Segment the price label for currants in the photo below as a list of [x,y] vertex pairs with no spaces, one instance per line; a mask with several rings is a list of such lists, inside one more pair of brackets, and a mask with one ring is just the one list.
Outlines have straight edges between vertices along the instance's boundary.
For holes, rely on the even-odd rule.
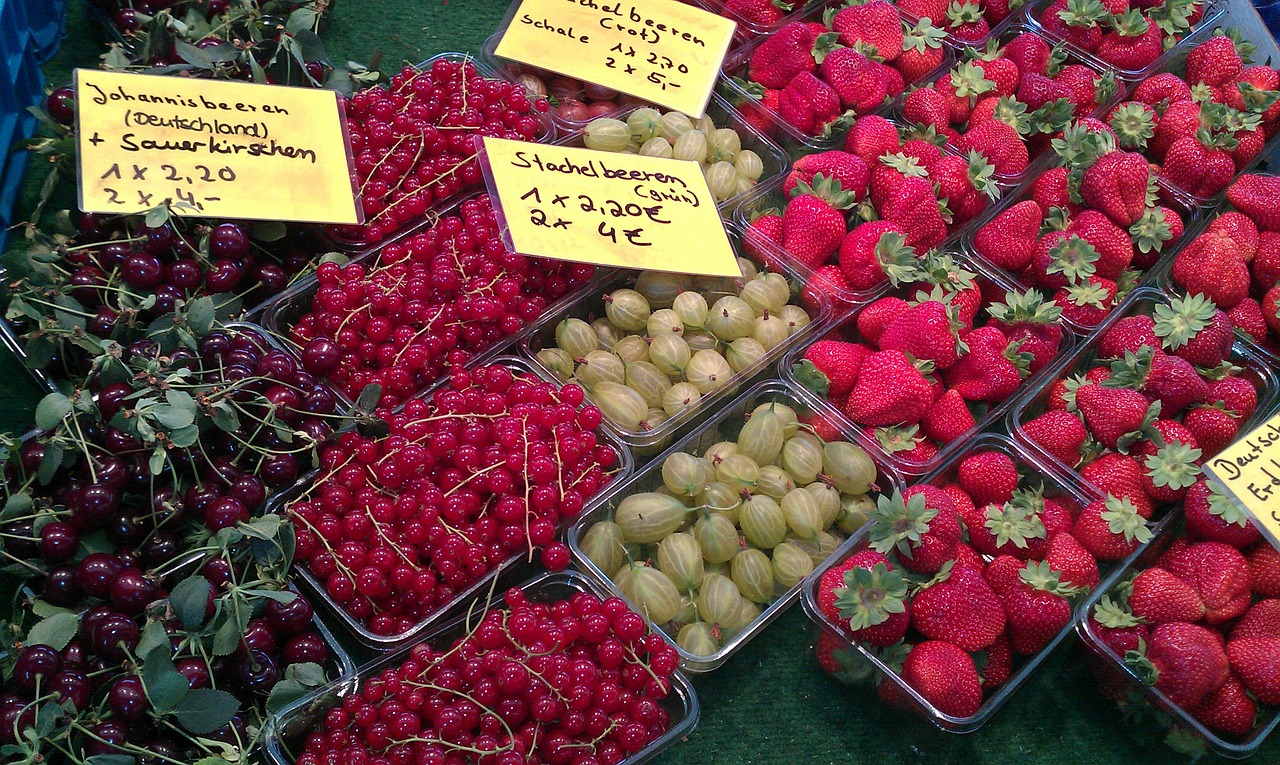
[[1251,515],[1258,527],[1276,547],[1280,548],[1280,414],[1277,414],[1217,454],[1204,465],[1206,475],[1216,480],[1229,498],[1233,499]]
[[509,245],[516,252],[533,256],[618,267],[718,276],[735,277],[742,275],[700,163],[484,137],[479,154],[490,192],[497,198]]
[[223,218],[359,224],[364,217],[355,200],[354,172],[338,95],[331,91],[79,69],[75,73],[80,209],[92,213],[139,213],[168,202],[174,214]]
[[495,51],[497,56],[599,85],[696,117],[703,115],[736,28],[736,22],[676,0],[645,0],[638,2],[587,0],[523,0],[514,9]]

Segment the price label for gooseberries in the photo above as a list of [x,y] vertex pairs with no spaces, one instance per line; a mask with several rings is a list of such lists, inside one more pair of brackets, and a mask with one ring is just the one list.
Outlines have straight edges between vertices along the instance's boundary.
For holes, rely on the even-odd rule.
[[175,214],[222,218],[359,224],[364,216],[356,201],[346,129],[335,91],[79,69],[75,73],[80,209],[91,213],[139,213],[168,202]]
[[703,114],[736,28],[734,21],[676,0],[644,0],[640,2],[601,2],[597,0],[523,0],[515,11],[496,48],[497,56],[617,90],[697,118]]
[[1217,454],[1204,465],[1205,474],[1217,480],[1227,494],[1250,514],[1258,527],[1276,547],[1280,547],[1280,414],[1277,414]]
[[497,199],[507,227],[508,243],[516,253],[607,266],[718,276],[736,277],[742,275],[700,163],[490,138],[483,138],[481,154],[489,189]]

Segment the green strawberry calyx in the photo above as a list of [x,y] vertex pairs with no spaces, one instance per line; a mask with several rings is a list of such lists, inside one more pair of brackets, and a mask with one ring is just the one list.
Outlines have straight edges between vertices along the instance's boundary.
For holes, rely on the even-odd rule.
[[1132,671],[1143,684],[1150,686],[1154,685],[1158,682],[1160,673],[1157,667],[1147,658],[1146,653],[1147,648],[1145,640],[1140,638],[1136,649],[1127,651],[1123,658],[1126,666]]
[[1100,625],[1112,629],[1120,629],[1136,627],[1146,622],[1132,613],[1126,608],[1116,603],[1109,594],[1102,597],[1094,609],[1093,617]]
[[904,451],[910,451],[916,448],[923,439],[918,433],[919,425],[913,425],[908,427],[894,426],[876,428],[874,432],[877,441],[885,450],[891,454]]
[[1172,441],[1145,459],[1144,464],[1154,485],[1175,491],[1188,488],[1196,482],[1201,474],[1201,467],[1197,463],[1203,452],[1180,441]]
[[1033,589],[1062,597],[1069,598],[1084,592],[1084,588],[1061,581],[1061,573],[1053,569],[1048,561],[1028,561],[1019,572],[1020,581]]
[[979,96],[996,89],[996,82],[986,78],[982,69],[974,61],[967,61],[954,68],[950,74],[951,87],[956,97],[961,98],[969,98],[971,103]]
[[1194,295],[1172,298],[1168,304],[1156,305],[1154,312],[1154,332],[1161,340],[1164,347],[1169,350],[1175,350],[1187,344],[1203,330],[1211,325],[1218,309],[1215,303],[1204,295],[1198,293]]
[[1003,505],[991,505],[986,508],[984,516],[984,526],[995,538],[997,548],[1012,544],[1017,548],[1025,550],[1033,539],[1045,539],[1048,531],[1039,515],[1025,505],[1011,501]]
[[1208,509],[1211,514],[1220,518],[1224,523],[1245,528],[1250,524],[1250,516],[1242,507],[1227,496],[1222,485],[1215,480],[1209,479],[1207,483],[1208,489]]
[[924,18],[905,34],[903,48],[904,52],[913,50],[923,55],[928,49],[937,49],[942,47],[947,36],[947,31],[934,25],[930,18]]
[[1165,213],[1164,207],[1152,207],[1147,209],[1137,221],[1130,226],[1129,231],[1136,247],[1143,253],[1160,252],[1163,248],[1165,243],[1173,238],[1172,227]]
[[821,396],[825,398],[829,395],[830,385],[829,378],[811,360],[803,359],[792,366],[792,372],[797,382]]
[[1124,434],[1117,441],[1116,447],[1119,452],[1127,454],[1132,446],[1139,441],[1148,440],[1154,443],[1158,448],[1165,446],[1163,435],[1154,425],[1155,421],[1159,419],[1162,403],[1159,399],[1151,402],[1139,427],[1135,430]]
[[857,631],[881,624],[888,620],[892,615],[905,612],[908,585],[900,571],[890,569],[883,563],[876,563],[873,568],[855,567],[845,572],[843,578],[845,587],[836,589],[835,605],[839,608],[841,618],[848,620],[850,629]]
[[1153,534],[1131,500],[1126,497],[1118,497],[1108,494],[1105,501],[1105,509],[1100,518],[1108,524],[1108,528],[1113,534],[1124,537],[1127,542],[1136,542],[1140,544],[1144,544],[1153,538]]
[[1140,102],[1126,102],[1113,110],[1109,118],[1108,123],[1117,136],[1120,147],[1129,150],[1144,150],[1147,143],[1155,135],[1155,111],[1149,106]]
[[1066,6],[1057,12],[1060,20],[1068,26],[1079,27],[1093,27],[1110,15],[1106,8],[1100,0],[1068,0]]
[[1003,302],[995,303],[988,307],[987,312],[989,316],[1007,326],[1030,324],[1046,325],[1055,324],[1060,320],[1062,313],[1061,307],[1055,303],[1048,300],[1044,294],[1035,289],[1029,289],[1024,292],[1010,291],[1006,293]]
[[906,501],[900,491],[895,490],[892,496],[881,495],[877,500],[877,508],[869,515],[873,525],[871,531],[871,547],[883,554],[895,549],[908,558],[912,558],[914,547],[919,544],[924,534],[928,533],[931,521],[938,515],[938,509],[927,507],[924,494],[916,494]]
[[809,182],[799,180],[791,193],[792,198],[806,194],[811,195],[823,200],[836,210],[848,210],[858,202],[858,196],[856,192],[844,190],[839,180],[833,176],[829,177],[820,172],[815,174]]
[[1110,25],[1117,34],[1123,37],[1139,37],[1147,33],[1150,27],[1150,23],[1142,11],[1136,8],[1131,8],[1121,14],[1113,15],[1110,20]]
[[1100,255],[1094,246],[1078,235],[1070,234],[1051,247],[1049,251],[1051,262],[1045,270],[1050,274],[1062,274],[1069,282],[1076,283],[1085,281],[1096,272],[1095,264],[1100,259]]

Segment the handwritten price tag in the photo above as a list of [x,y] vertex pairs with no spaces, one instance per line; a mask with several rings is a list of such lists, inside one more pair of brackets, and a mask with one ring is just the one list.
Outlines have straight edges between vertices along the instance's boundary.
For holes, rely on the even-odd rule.
[[733,277],[742,275],[708,185],[697,162],[593,151],[585,149],[484,138],[483,152],[490,191],[498,198],[515,251],[534,256],[617,267]]
[[1269,537],[1272,543],[1280,547],[1280,414],[1277,414],[1208,461],[1204,467],[1206,474],[1218,481],[1226,490],[1254,519],[1259,528]]
[[601,2],[597,0],[522,0],[495,50],[498,56],[618,90],[650,102],[698,117],[704,112],[736,27],[733,21],[675,0],[644,0],[640,2]]
[[357,224],[363,217],[355,201],[346,134],[336,94],[329,91],[79,69],[75,73],[81,209],[88,212],[137,213],[170,201],[175,213],[207,217]]

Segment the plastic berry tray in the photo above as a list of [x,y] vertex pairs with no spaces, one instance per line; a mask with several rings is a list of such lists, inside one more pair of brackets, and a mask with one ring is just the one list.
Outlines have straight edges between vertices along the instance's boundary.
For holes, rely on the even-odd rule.
[[[774,189],[779,187],[790,168],[791,162],[787,152],[744,120],[740,114],[720,95],[713,93],[705,113],[719,126],[733,128],[742,140],[742,149],[754,151],[762,159],[763,171],[756,185],[717,204],[723,218],[730,219],[739,206],[762,188]],[[594,120],[588,120],[579,128],[559,139],[556,144],[582,148],[587,126]],[[621,110],[608,116],[625,122],[630,114],[640,107],[634,107]],[[655,107],[662,113],[670,111]]]
[[[697,405],[648,430],[633,430],[619,425],[606,417],[603,425],[630,448],[638,459],[642,459],[661,451],[677,437],[687,425],[713,411],[751,381],[764,377],[778,360],[790,349],[801,343],[827,324],[834,312],[830,299],[824,294],[815,295],[813,309],[805,308],[810,314],[810,323],[764,354],[759,360],[733,375],[722,387],[702,396]],[[580,297],[545,313],[520,340],[520,351],[547,380],[564,382],[558,375],[537,359],[537,353],[544,348],[555,347],[555,331],[558,324],[568,318],[578,318],[590,322],[604,314],[600,298],[616,289],[633,287],[640,272],[631,270],[617,270],[605,276],[578,293]],[[791,284],[793,297],[808,283],[809,273],[802,266],[779,261],[769,270],[784,275]],[[741,231],[732,225],[726,227],[732,245],[739,256],[761,265],[740,246],[742,237]]]
[[[874,439],[868,438],[869,447],[877,459],[891,465],[907,478],[935,472],[957,452],[968,447],[968,437],[998,429],[1002,420],[1025,390],[1035,390],[1043,385],[1054,368],[1077,353],[1077,340],[1070,331],[1063,331],[1061,346],[1054,361],[1023,381],[1020,390],[1001,403],[990,406],[966,435],[939,449],[938,453],[925,462],[911,461],[887,452]],[[977,274],[977,282],[984,287],[984,295],[991,288],[1001,291],[1025,291],[1026,288],[990,269],[985,262],[970,257],[965,253],[953,253],[960,265]],[[800,362],[811,342],[795,345],[778,366],[782,377],[798,387],[804,387],[794,374],[794,366]],[[827,399],[815,396],[819,409],[846,427],[856,430],[860,428]],[[826,330],[855,321],[861,306],[838,317]],[[824,331],[813,336],[815,341],[826,335]],[[878,296],[893,292],[883,288]],[[980,309],[978,317],[985,317],[985,309]]]
[[[629,480],[611,487],[603,501],[586,510],[569,531],[569,544],[577,565],[614,594],[625,599],[625,595],[611,582],[611,575],[601,570],[581,551],[580,542],[592,526],[611,517],[622,499],[634,493],[654,491],[663,485],[662,464],[667,457],[678,452],[701,454],[717,442],[732,438],[745,420],[745,415],[761,404],[773,402],[788,405],[800,413],[819,411],[815,399],[805,391],[784,381],[770,380],[759,384],[720,409],[713,417],[643,467]],[[712,672],[720,668],[738,651],[790,607],[800,596],[803,581],[782,592],[753,621],[724,643],[717,653],[705,656],[693,654],[676,644],[676,638],[667,625],[650,624],[677,648],[684,671],[701,674]],[[904,481],[891,469],[878,464],[877,493],[890,493],[902,487]],[[842,439],[859,446],[874,458],[875,454],[858,434],[848,429],[841,429]]]
[[1225,758],[1242,759],[1253,756],[1280,724],[1280,709],[1259,705],[1260,715],[1253,732],[1243,740],[1229,740],[1210,730],[1185,710],[1172,702],[1161,690],[1143,683],[1102,639],[1088,617],[1095,606],[1121,583],[1145,569],[1153,566],[1158,558],[1176,538],[1182,535],[1182,508],[1180,506],[1170,513],[1146,548],[1128,559],[1106,587],[1099,586],[1081,606],[1077,613],[1075,629],[1080,638],[1093,654],[1089,659],[1102,663],[1106,674],[1126,679],[1129,687],[1141,694],[1152,707],[1170,716],[1177,727],[1193,733],[1205,741],[1209,748]]
[[[413,645],[406,645],[399,650],[382,656],[302,698],[269,718],[264,733],[264,751],[272,765],[293,765],[300,742],[323,721],[325,714],[345,697],[359,690],[361,683],[388,668],[404,663]],[[663,703],[670,715],[671,725],[663,735],[642,750],[622,761],[621,765],[639,765],[650,760],[691,733],[699,721],[701,710],[695,691],[687,678],[678,671],[671,676],[671,692]],[[518,586],[529,599],[538,602],[550,602],[584,592],[603,597],[609,596],[587,577],[573,571],[540,574]],[[485,591],[469,597],[470,607],[467,612],[412,642],[443,646],[465,633],[468,618],[475,610],[502,604],[502,594]]]
[[[526,554],[513,554],[479,579],[463,588],[448,602],[439,607],[429,616],[405,632],[388,636],[375,634],[331,597],[323,583],[316,578],[305,565],[295,565],[294,575],[301,589],[309,595],[317,606],[321,607],[340,623],[363,645],[377,651],[388,651],[416,642],[434,626],[457,611],[458,607],[501,579],[514,567],[528,558]],[[635,469],[634,459],[628,447],[602,426],[596,430],[602,444],[610,446],[618,457],[618,462],[609,484],[585,502],[583,514],[589,513],[596,504],[606,501],[615,486],[627,480]],[[266,512],[287,516],[291,505],[320,484],[321,470],[315,470],[300,478],[292,487],[273,496],[267,505]],[[500,356],[484,363],[506,366],[515,373],[540,377],[530,361],[516,356]],[[557,529],[558,534],[563,533],[573,519],[563,519]]]
[[[1072,630],[1074,624],[1068,624],[1040,651],[1028,657],[1015,657],[1015,665],[1009,679],[985,698],[976,713],[967,717],[957,717],[943,712],[924,698],[875,652],[850,639],[844,630],[819,610],[816,599],[819,581],[826,572],[852,555],[870,547],[870,525],[853,534],[828,560],[827,564],[819,567],[803,582],[803,607],[806,614],[823,631],[835,637],[840,644],[854,650],[892,684],[896,696],[906,701],[913,711],[940,729],[951,733],[970,733],[982,727],[1010,698]],[[967,442],[967,452],[994,451],[1008,455],[1018,464],[1023,475],[1039,477],[1047,495],[1061,497],[1083,506],[1102,496],[1058,466],[1046,462],[1037,455],[1003,435],[985,433]],[[1141,552],[1137,551],[1122,562],[1109,564],[1099,561],[1101,580],[1094,592],[1105,591],[1113,585],[1130,561]],[[958,453],[932,473],[919,480],[921,484],[943,485],[948,482],[961,457]],[[1072,610],[1076,616],[1086,612],[1087,602],[1082,601]]]
[[[1136,289],[1079,347],[1076,353],[1064,359],[1047,370],[1045,381],[1087,371],[1096,359],[1100,337],[1124,317],[1140,314],[1151,314],[1157,305],[1167,304],[1169,296],[1152,287]],[[1228,360],[1242,370],[1239,374],[1252,383],[1258,392],[1258,404],[1253,416],[1241,424],[1239,433],[1244,434],[1266,419],[1275,407],[1280,389],[1280,377],[1274,364],[1258,355],[1241,341],[1236,340]],[[1049,385],[1037,389],[1029,389],[1020,396],[1008,413],[1007,432],[1029,451],[1035,452],[1042,460],[1062,465],[1057,459],[1049,455],[1025,434],[1024,425],[1044,412],[1050,392]],[[1062,466],[1073,470],[1075,466]]]

